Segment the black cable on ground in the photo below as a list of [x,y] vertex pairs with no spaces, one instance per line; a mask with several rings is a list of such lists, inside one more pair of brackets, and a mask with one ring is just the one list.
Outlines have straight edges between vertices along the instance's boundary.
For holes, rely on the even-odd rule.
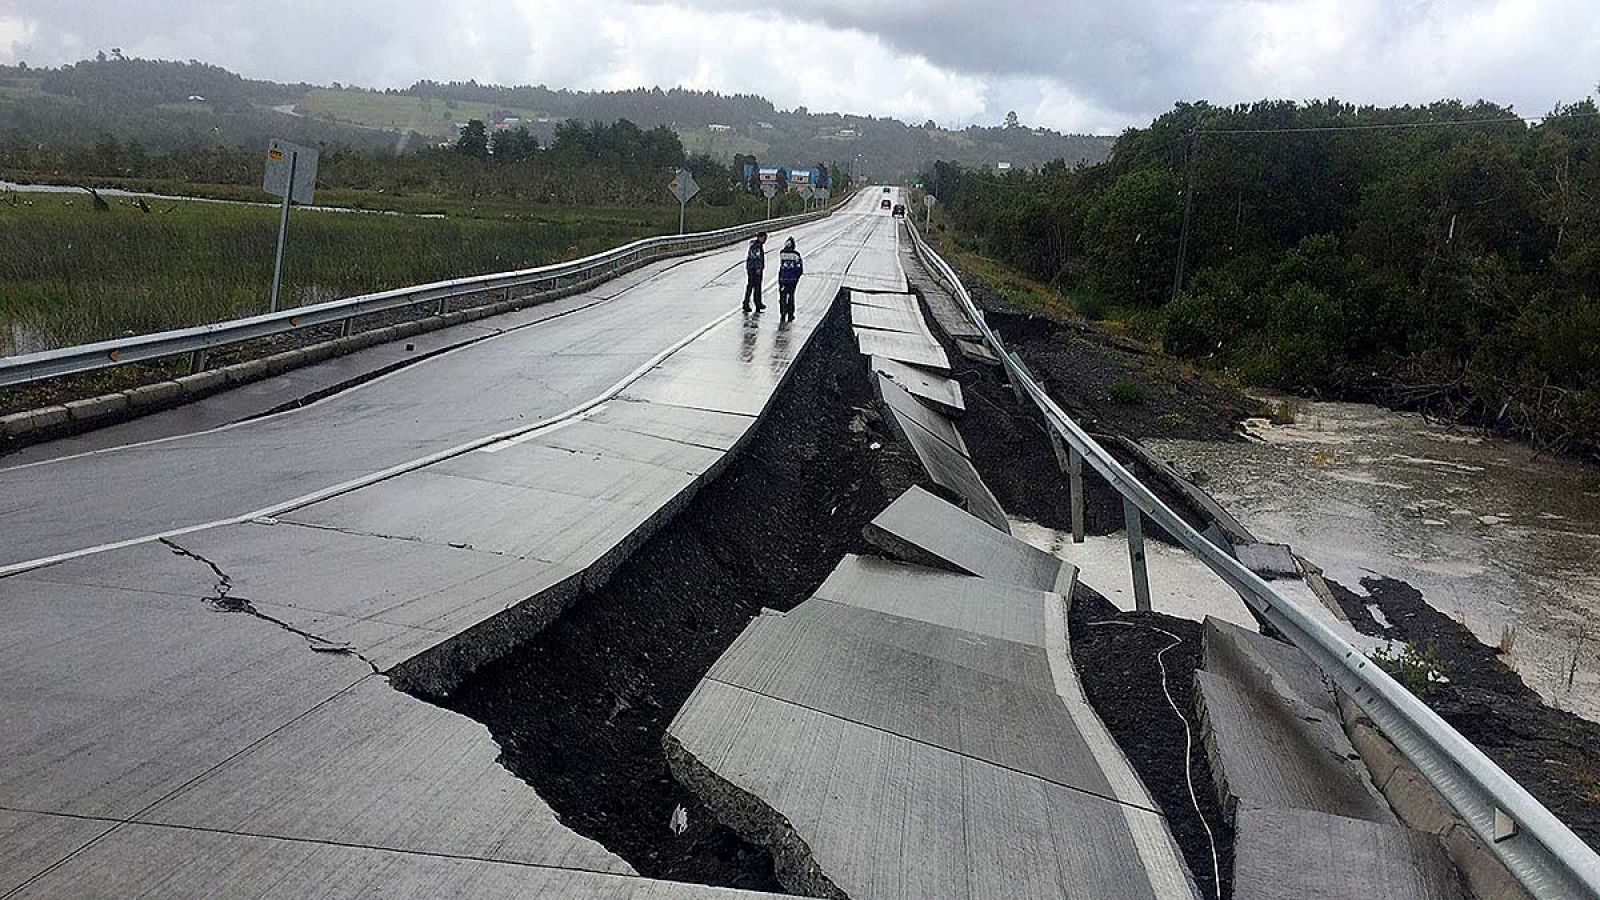
[[1162,691],[1173,712],[1183,724],[1185,736],[1185,777],[1191,801],[1197,816],[1206,833],[1211,850],[1214,884],[1217,900],[1222,900],[1220,866],[1214,834],[1201,809],[1194,785],[1191,762],[1193,749],[1193,734],[1189,721],[1172,697],[1168,684],[1168,674],[1164,659],[1166,652],[1182,644],[1183,639],[1167,630],[1150,624],[1105,620],[1087,622],[1088,626],[1116,626],[1149,629],[1170,638],[1171,642],[1157,652],[1155,657],[1161,674]]

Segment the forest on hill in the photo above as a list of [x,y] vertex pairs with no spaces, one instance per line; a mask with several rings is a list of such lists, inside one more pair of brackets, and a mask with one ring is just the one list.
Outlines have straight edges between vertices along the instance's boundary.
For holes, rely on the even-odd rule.
[[0,145],[88,145],[107,135],[157,153],[262,147],[269,136],[369,153],[406,153],[454,140],[462,123],[477,118],[491,126],[523,127],[548,145],[558,124],[572,119],[608,125],[625,119],[643,128],[670,127],[688,150],[727,164],[738,154],[752,155],[769,165],[798,166],[839,158],[878,178],[899,179],[941,159],[982,167],[1038,165],[1059,158],[1069,163],[1102,161],[1112,142],[1104,137],[1065,134],[1012,122],[998,127],[938,128],[932,121],[914,126],[892,118],[778,109],[763,97],[655,87],[599,92],[422,80],[406,88],[369,89],[344,85],[287,84],[247,78],[208,63],[125,58],[115,55],[52,68],[0,65]]
[[1125,320],[1176,354],[1232,371],[1251,384],[1380,402],[1462,418],[1532,439],[1536,445],[1600,455],[1600,178],[1600,112],[1592,100],[1567,105],[1532,123],[1493,103],[1440,102],[1421,107],[1374,108],[1331,100],[1307,103],[1276,101],[1229,107],[1187,103],[1118,139],[1106,164],[1075,167],[1059,164],[1000,174],[941,161],[923,176],[956,240],[1055,286],[1087,315]]

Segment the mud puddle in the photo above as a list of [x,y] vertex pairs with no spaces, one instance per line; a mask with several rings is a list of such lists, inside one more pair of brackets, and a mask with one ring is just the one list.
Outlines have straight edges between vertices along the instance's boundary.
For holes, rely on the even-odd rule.
[[1248,420],[1249,443],[1182,440],[1146,441],[1151,448],[1185,474],[1199,472],[1202,485],[1264,540],[1287,542],[1341,584],[1360,593],[1363,579],[1390,578],[1413,586],[1431,606],[1465,625],[1481,643],[1508,651],[1501,655],[1548,704],[1600,721],[1600,469],[1560,457],[1541,456],[1516,443],[1368,405],[1269,398],[1294,414],[1292,425]]

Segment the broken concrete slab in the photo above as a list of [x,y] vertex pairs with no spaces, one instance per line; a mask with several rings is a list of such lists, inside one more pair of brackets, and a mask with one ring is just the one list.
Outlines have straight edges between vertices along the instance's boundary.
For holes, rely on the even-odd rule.
[[939,439],[961,455],[970,458],[970,451],[955,425],[950,419],[917,399],[897,383],[879,372],[872,380],[874,391],[880,402],[891,409],[894,414],[886,417],[901,433],[902,440],[910,440],[897,425],[908,420]]
[[504,898],[559,897],[574,900],[739,900],[773,895],[603,873],[404,852],[386,849],[149,825],[123,825],[12,896],[20,900],[67,897],[123,897],[198,898],[247,896],[261,900],[297,900],[308,897],[381,897],[396,900],[429,900],[440,897]]
[[921,317],[920,311],[916,310],[914,304],[907,309],[859,304],[851,304],[851,315],[852,323],[855,327],[883,330],[924,337],[932,341],[932,335]]
[[995,366],[1001,366],[1001,359],[979,339],[956,339],[954,343],[963,356],[973,361]]
[[[708,672],[706,678],[1045,779],[1053,783],[1108,797],[1112,789],[1053,688],[1019,684],[943,656],[901,646],[894,637],[905,621],[884,617],[864,621],[853,609],[831,603],[806,602],[817,607],[811,615],[800,617],[771,614],[758,616]],[[1018,669],[1030,647],[971,635],[971,644],[983,646],[991,655],[1016,657],[1001,664],[1003,670]],[[1035,601],[1043,613],[1043,597]]]
[[815,598],[967,632],[1044,648],[1046,638],[1038,605],[1038,592],[1024,587],[887,560],[847,554],[813,594]]
[[852,628],[887,646],[917,653],[958,665],[1035,690],[1048,691],[1056,687],[1050,658],[1044,646],[1018,642],[990,635],[979,635],[970,631],[819,598],[814,598],[785,613],[779,614],[766,611],[762,615],[780,615],[798,622],[820,621],[827,627]]
[[481,724],[401,693],[373,675],[136,817],[142,823],[375,847],[449,856],[628,874],[634,870],[597,843],[566,828],[533,789],[499,765],[500,748]]
[[869,523],[864,530],[867,539],[884,550],[912,562],[935,565],[1027,587],[1068,595],[1077,570],[1068,562],[997,531],[986,522],[914,485]]
[[894,360],[875,356],[869,358],[870,369],[889,378],[920,400],[928,403],[947,415],[960,415],[966,411],[960,383],[953,379]]
[[900,405],[886,404],[894,429],[912,448],[923,468],[934,482],[960,499],[967,510],[1003,533],[1010,534],[1009,520],[964,450],[964,443],[957,445],[921,424],[919,420],[933,420],[935,425],[944,424],[959,442],[959,434],[947,420],[923,406],[892,382],[880,376],[877,383],[882,394],[902,396],[907,402]]
[[1395,816],[1373,786],[1359,755],[1353,750],[1336,713],[1332,714],[1295,699],[1280,696],[1262,683],[1239,683],[1203,670],[1195,673],[1202,736],[1223,808],[1231,815],[1245,808],[1286,808],[1310,810],[1394,825]]
[[772,849],[782,881],[793,890],[829,896],[878,897],[967,896],[1194,897],[1192,882],[1161,816],[1082,694],[1067,648],[1065,605],[1059,594],[1002,581],[867,557],[847,556],[812,597],[790,612],[759,615],[709,672],[667,731],[667,750],[674,773],[706,799],[721,820]]
[[1264,579],[1302,579],[1304,575],[1294,555],[1288,545],[1262,542],[1251,543],[1247,542],[1234,545],[1235,554],[1240,563]]
[[1292,645],[1207,615],[1204,621],[1202,641],[1205,671],[1242,684],[1264,683],[1274,694],[1297,699],[1333,717],[1339,717],[1339,712],[1331,683],[1305,653]]
[[928,338],[874,329],[855,328],[855,335],[860,352],[868,356],[877,356],[896,360],[905,363],[946,372],[950,370],[949,358],[943,349],[935,342]]
[[1465,896],[1457,874],[1435,838],[1404,827],[1298,809],[1241,808],[1236,821],[1234,855],[1234,899],[1239,900],[1303,900],[1315,897],[1363,897],[1390,900],[1464,900]]
[[914,295],[903,292],[875,292],[846,289],[847,296],[852,306],[859,305],[887,309],[909,314],[917,312],[917,301]]
[[702,682],[668,729],[668,757],[676,775],[706,798],[724,821],[733,821],[773,849],[780,877],[791,890],[862,898],[989,897],[1193,897],[1192,892],[1153,887],[1129,832],[1129,816],[1159,821],[1158,815],[815,710],[710,680]]

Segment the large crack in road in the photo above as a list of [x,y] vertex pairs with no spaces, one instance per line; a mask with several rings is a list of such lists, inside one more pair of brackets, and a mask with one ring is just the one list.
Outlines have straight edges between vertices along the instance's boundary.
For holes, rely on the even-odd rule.
[[[506,767],[533,785],[569,827],[602,843],[647,876],[726,886],[780,891],[768,853],[717,823],[695,795],[672,779],[662,745],[666,727],[707,670],[761,608],[789,609],[808,597],[846,552],[869,552],[860,529],[899,493],[923,477],[913,457],[875,428],[865,364],[856,351],[842,303],[825,320],[749,444],[679,515],[621,567],[604,589],[581,596],[561,619],[436,702],[484,722],[501,744]],[[680,804],[687,814],[687,829],[678,835],[668,824]]]

